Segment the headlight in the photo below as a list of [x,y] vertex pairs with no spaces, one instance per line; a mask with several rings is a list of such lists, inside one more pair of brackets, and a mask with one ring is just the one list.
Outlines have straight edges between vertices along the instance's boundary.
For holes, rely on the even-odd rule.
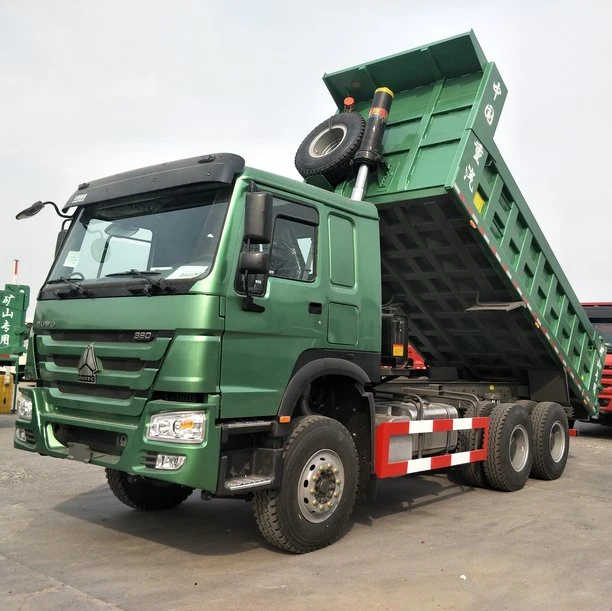
[[17,399],[17,407],[18,419],[26,421],[32,421],[32,400],[19,392]]
[[204,440],[205,434],[206,417],[204,412],[198,412],[189,411],[185,412],[169,412],[152,415],[148,428],[146,436],[149,440],[165,441],[183,443],[199,443]]

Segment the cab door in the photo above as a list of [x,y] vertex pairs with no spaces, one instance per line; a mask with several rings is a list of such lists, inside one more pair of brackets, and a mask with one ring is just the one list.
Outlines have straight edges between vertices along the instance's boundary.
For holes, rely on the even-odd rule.
[[[269,252],[269,274],[250,278],[249,286],[252,290],[255,304],[264,307],[263,312],[244,311],[245,296],[243,276],[237,272],[234,286],[229,287],[226,297],[225,328],[222,346],[221,385],[221,414],[222,418],[272,415],[276,414],[286,386],[299,356],[306,350],[325,347],[327,335],[327,314],[325,300],[325,287],[327,282],[324,276],[319,209],[314,205],[275,195],[273,201],[273,231],[271,244],[256,247]],[[238,256],[236,252],[235,264],[237,270]]]

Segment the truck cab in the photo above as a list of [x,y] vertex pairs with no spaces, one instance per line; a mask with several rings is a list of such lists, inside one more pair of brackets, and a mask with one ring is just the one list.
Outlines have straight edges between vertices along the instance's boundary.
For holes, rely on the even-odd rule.
[[[241,486],[231,475],[243,472],[244,448],[233,452],[243,419],[260,418],[259,428],[267,432],[277,414],[291,416],[304,385],[327,365],[326,371],[346,380],[345,392],[359,394],[351,385],[377,378],[380,361],[380,263],[375,246],[378,236],[376,208],[365,202],[354,203],[319,188],[244,167],[243,159],[235,155],[218,153],[103,179],[81,187],[70,199],[65,211],[74,211],[70,227],[39,295],[28,374],[40,384],[23,391],[35,406],[35,417],[16,440],[18,446],[56,457],[72,457],[84,447],[88,462],[221,493]],[[245,239],[245,199],[259,191],[270,195],[270,243],[250,244]],[[268,253],[268,272],[248,276],[248,300],[240,254],[248,250]],[[310,388],[311,401],[324,400],[323,381]],[[81,424],[88,415],[99,421],[96,429]],[[297,368],[302,371],[299,380],[289,383]],[[250,299],[258,308],[244,307]]]

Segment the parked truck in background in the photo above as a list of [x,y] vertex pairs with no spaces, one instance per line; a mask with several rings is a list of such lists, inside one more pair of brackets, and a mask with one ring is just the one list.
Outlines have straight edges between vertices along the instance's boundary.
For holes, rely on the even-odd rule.
[[[260,532],[275,547],[300,554],[328,545],[342,535],[357,497],[373,497],[378,479],[460,465],[467,482],[510,492],[522,488],[529,476],[552,480],[564,473],[569,444],[567,419],[596,414],[605,346],[589,321],[492,139],[508,91],[494,64],[487,61],[472,32],[467,34],[324,76],[338,112],[311,131],[297,151],[296,165],[305,183],[248,167],[238,154],[210,154],[144,168],[81,184],[63,208],[67,228],[60,233],[56,258],[39,294],[26,368],[35,386],[21,389],[14,442],[15,448],[104,467],[111,490],[126,505],[143,511],[176,507],[198,488],[203,497],[251,498]],[[409,341],[427,362],[429,379],[411,379],[405,375]],[[19,219],[37,213],[45,204],[38,202],[18,215]]]
[[599,413],[589,417],[589,420],[601,424],[612,425],[612,303],[596,303],[592,302],[582,304],[589,319],[593,325],[597,333],[601,335],[606,345],[607,349],[601,383],[602,389],[599,395]]

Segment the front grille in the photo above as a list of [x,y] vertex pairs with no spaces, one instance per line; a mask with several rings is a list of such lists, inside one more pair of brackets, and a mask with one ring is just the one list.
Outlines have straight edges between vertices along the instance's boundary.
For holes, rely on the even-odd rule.
[[599,396],[599,406],[602,408],[608,408],[610,405],[612,397],[612,364],[606,362],[603,369],[601,383],[603,388]]
[[94,384],[86,384],[62,382],[58,382],[50,386],[55,387],[61,392],[65,394],[76,394],[84,396],[124,400],[134,397],[137,394],[132,389]]
[[119,456],[120,456],[127,442],[127,437],[123,434],[114,432],[60,424],[53,425],[53,433],[58,442],[67,447],[72,443],[77,443],[87,445],[92,451]]
[[147,341],[133,341],[139,332],[134,330],[109,331],[103,330],[54,330],[39,332],[34,339],[38,359],[41,385],[49,390],[57,407],[73,409],[92,409],[92,399],[105,400],[95,407],[109,413],[132,415],[140,413],[145,402],[149,398],[154,381],[174,334],[168,331],[147,331]]
[[[123,371],[139,371],[146,367],[155,367],[159,365],[159,363],[148,363],[148,362],[108,357],[104,359],[104,370]],[[57,355],[52,357],[52,361],[56,366],[61,367],[77,368],[80,356],[71,356]],[[43,361],[47,359],[39,359]]]

